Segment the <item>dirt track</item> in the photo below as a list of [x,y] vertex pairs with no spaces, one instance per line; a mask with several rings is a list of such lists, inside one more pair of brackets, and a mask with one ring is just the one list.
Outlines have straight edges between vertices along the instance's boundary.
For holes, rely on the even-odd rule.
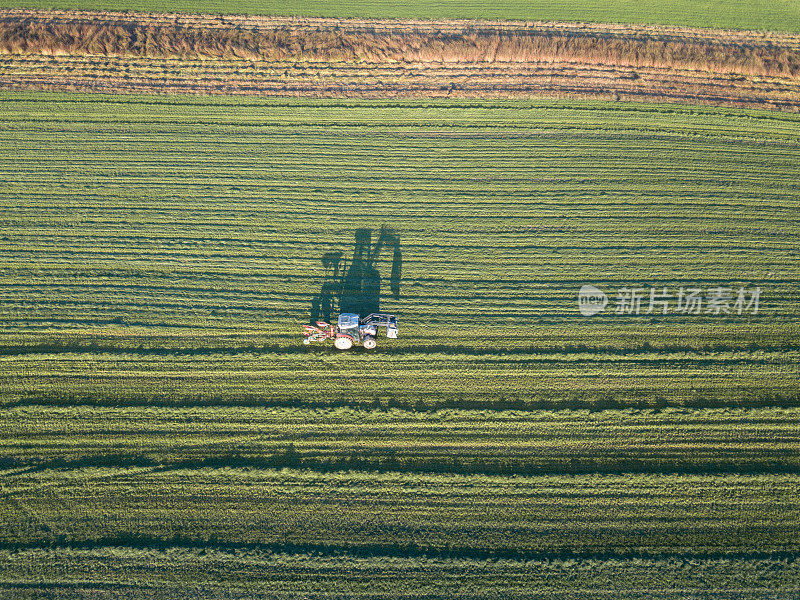
[[800,35],[618,25],[458,21],[432,22],[314,19],[265,17],[5,10],[0,11],[0,89],[40,89],[114,92],[213,93],[324,97],[512,97],[543,96],[689,102],[800,111]]

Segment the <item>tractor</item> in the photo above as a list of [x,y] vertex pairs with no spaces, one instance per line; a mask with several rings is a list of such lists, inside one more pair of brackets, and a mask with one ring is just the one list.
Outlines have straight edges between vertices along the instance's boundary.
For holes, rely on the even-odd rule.
[[[398,333],[397,316],[381,312],[381,279],[378,266],[384,248],[392,248],[389,288],[394,298],[399,300],[402,258],[399,237],[392,229],[382,226],[376,242],[372,244],[372,229],[359,229],[355,231],[355,243],[352,259],[348,262],[339,251],[326,252],[322,257],[322,263],[325,273],[320,292],[313,297],[310,324],[304,326],[304,345],[333,339],[336,349],[345,350],[359,344],[369,350],[376,348],[378,328],[385,327],[387,338],[396,338]],[[339,313],[336,326],[329,323],[337,307]]]
[[386,327],[386,338],[397,338],[398,334],[397,318],[393,315],[378,313],[372,313],[363,319],[356,313],[341,313],[338,318],[336,327],[324,321],[317,321],[315,325],[305,325],[303,344],[309,345],[313,342],[320,342],[330,339],[334,339],[334,345],[337,349],[346,350],[360,344],[366,349],[371,350],[377,346],[377,335],[379,327]]

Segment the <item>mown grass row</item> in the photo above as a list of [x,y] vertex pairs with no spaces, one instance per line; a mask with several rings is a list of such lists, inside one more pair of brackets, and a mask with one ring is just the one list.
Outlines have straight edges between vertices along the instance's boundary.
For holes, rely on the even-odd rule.
[[17,404],[174,405],[246,405],[399,407],[426,410],[441,408],[513,408],[524,409],[657,407],[676,406],[797,406],[797,373],[793,353],[747,353],[676,355],[649,353],[595,358],[592,352],[561,356],[516,354],[509,356],[476,353],[458,354],[418,351],[398,354],[390,349],[376,353],[353,352],[346,356],[331,355],[323,350],[264,354],[246,352],[240,355],[54,354],[3,357],[3,401],[6,406]]
[[199,586],[207,596],[233,598],[293,598],[300,594],[350,595],[373,598],[406,598],[409,594],[449,596],[468,595],[473,598],[543,598],[557,596],[568,600],[589,599],[600,589],[614,589],[616,597],[632,600],[653,599],[678,600],[706,588],[753,598],[788,599],[796,592],[800,579],[797,562],[779,558],[656,559],[640,558],[636,560],[567,558],[536,560],[450,558],[433,556],[417,557],[373,556],[344,553],[331,557],[315,553],[295,554],[243,548],[168,547],[161,549],[116,546],[107,548],[51,548],[14,551],[0,550],[0,590],[10,597],[33,585],[49,598],[73,598],[90,591],[94,598],[109,598],[134,589],[137,598],[195,598]]
[[146,469],[92,468],[3,475],[3,486],[7,499],[0,507],[0,543],[13,547],[74,543],[146,546],[150,544],[231,544],[335,550],[359,549],[392,554],[416,554],[427,550],[485,557],[492,553],[522,558],[565,553],[578,555],[713,556],[755,553],[796,555],[799,543],[795,534],[800,514],[796,492],[797,475],[604,475],[505,477],[356,472],[326,474],[312,471],[243,469],[196,469],[165,471]]
[[721,472],[800,472],[800,414],[797,409],[621,411],[473,411],[451,410],[428,412],[394,410],[309,410],[294,408],[126,408],[26,406],[6,411],[0,423],[0,465],[11,467],[156,466],[170,468],[193,466],[232,466],[309,468],[324,471],[353,469],[497,474],[667,472],[688,473]]

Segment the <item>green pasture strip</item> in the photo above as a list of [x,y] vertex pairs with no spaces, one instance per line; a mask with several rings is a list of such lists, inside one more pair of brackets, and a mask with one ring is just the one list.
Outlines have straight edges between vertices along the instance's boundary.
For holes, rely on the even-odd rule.
[[[401,402],[437,406],[468,399],[533,406],[613,406],[793,404],[796,400],[800,306],[797,302],[800,116],[773,112],[658,105],[567,101],[368,101],[5,93],[0,96],[0,344],[3,403],[307,403],[311,405]],[[399,299],[388,293],[388,260],[378,263],[384,278],[382,309],[399,315],[402,335],[370,356],[303,348],[299,332],[323,283],[322,254],[337,249],[350,258],[357,227],[377,229],[386,223],[399,234],[404,263]],[[587,319],[577,312],[577,290],[588,282],[614,293],[626,286],[669,290],[674,303],[679,287],[763,289],[759,314],[616,314],[611,310]]]
[[[438,353],[500,355],[504,353],[549,354],[591,352],[637,353],[658,351],[695,353],[701,359],[708,352],[787,352],[797,351],[800,324],[791,322],[765,327],[754,320],[723,319],[688,327],[677,318],[672,324],[633,319],[624,324],[592,319],[580,324],[566,318],[533,319],[530,325],[519,327],[520,319],[511,319],[488,330],[477,322],[459,324],[457,339],[442,339],[437,333],[443,322],[418,323],[418,329],[410,329],[402,322],[403,332],[400,338],[377,349],[376,354]],[[158,325],[129,324],[127,317],[116,315],[111,320],[82,324],[45,324],[38,326],[8,327],[0,333],[0,356],[76,353],[86,354],[201,355],[255,353],[304,353],[310,357],[326,353],[329,347],[319,346],[309,349],[298,345],[297,320],[284,318],[261,324],[243,324],[238,319],[233,327],[231,318],[215,319],[207,318],[196,327],[184,323],[177,326],[168,321]]]
[[588,408],[688,406],[797,406],[797,352],[642,353],[614,354],[587,352],[567,354],[488,354],[481,352],[450,353],[445,351],[353,353],[344,356],[323,352],[289,352],[280,350],[268,353],[156,355],[28,354],[1,358],[4,404],[186,405],[225,404],[323,406],[373,406],[430,409],[444,407],[467,408]]
[[125,11],[205,13],[220,14],[241,13],[296,16],[352,17],[404,19],[480,19],[547,20],[639,23],[741,29],[800,31],[800,8],[791,0],[774,0],[770,2],[754,2],[746,0],[677,0],[672,2],[620,0],[594,0],[574,3],[543,0],[501,0],[497,2],[452,0],[399,3],[383,0],[369,2],[357,0],[344,3],[327,0],[295,0],[291,2],[257,2],[253,0],[224,1],[220,0],[182,1],[146,0],[2,0],[0,6],[11,7]]
[[[318,101],[245,98],[2,93],[0,102],[0,461],[0,594],[44,593],[54,597],[114,597],[128,584],[144,597],[180,597],[186,584],[226,598],[288,592],[426,596],[446,590],[466,596],[540,597],[581,598],[623,586],[631,598],[682,598],[713,586],[732,597],[791,598],[797,588],[798,394],[800,376],[799,231],[800,115],[678,106],[542,101]],[[400,316],[400,339],[380,341],[374,354],[302,346],[300,333],[323,282],[322,254],[336,249],[352,257],[355,229],[387,224],[399,234],[404,266],[399,299],[389,293],[389,261],[381,262],[383,309]],[[761,287],[759,314],[578,314],[577,290],[588,282],[612,293],[622,287]]]
[[18,467],[110,465],[144,466],[155,465],[304,466],[321,470],[380,469],[476,473],[558,473],[650,471],[679,472],[732,471],[743,472],[800,471],[800,409],[723,409],[644,411],[479,411],[445,410],[434,412],[379,410],[272,408],[147,408],[61,407],[27,406],[4,411],[0,424],[0,465]]
[[48,544],[62,540],[77,544],[142,545],[167,543],[288,545],[296,548],[357,549],[391,553],[412,549],[464,553],[497,552],[530,557],[550,553],[663,556],[676,554],[704,556],[798,552],[797,528],[800,522],[796,475],[585,475],[522,477],[439,475],[361,472],[321,473],[312,471],[244,469],[182,469],[171,471],[144,469],[89,468],[85,469],[2,474],[3,499],[0,503],[0,543],[11,546]]
[[55,598],[78,597],[89,588],[93,598],[110,598],[134,589],[137,598],[196,598],[200,586],[206,598],[296,598],[298,594],[347,594],[361,598],[403,598],[432,592],[449,597],[464,595],[474,598],[563,598],[570,600],[594,598],[601,590],[614,589],[630,600],[681,600],[701,589],[711,588],[739,598],[791,599],[800,586],[800,570],[796,562],[778,558],[653,559],[637,558],[632,560],[563,558],[533,560],[387,556],[297,554],[249,549],[230,549],[174,547],[159,549],[116,546],[99,548],[37,548],[14,551],[0,550],[0,591],[10,598],[28,584]]

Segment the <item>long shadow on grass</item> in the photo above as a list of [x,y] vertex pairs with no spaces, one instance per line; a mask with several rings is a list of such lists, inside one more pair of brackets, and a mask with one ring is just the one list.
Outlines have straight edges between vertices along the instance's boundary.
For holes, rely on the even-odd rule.
[[402,262],[402,255],[398,234],[383,225],[373,245],[373,229],[363,228],[355,230],[355,242],[352,257],[349,261],[342,251],[329,251],[322,255],[321,260],[324,271],[324,276],[320,291],[312,297],[309,322],[313,324],[320,319],[330,323],[338,313],[354,313],[363,316],[380,312],[382,287],[383,282],[379,269],[384,249],[392,249],[391,270],[389,277],[389,289],[393,298],[399,300]]

